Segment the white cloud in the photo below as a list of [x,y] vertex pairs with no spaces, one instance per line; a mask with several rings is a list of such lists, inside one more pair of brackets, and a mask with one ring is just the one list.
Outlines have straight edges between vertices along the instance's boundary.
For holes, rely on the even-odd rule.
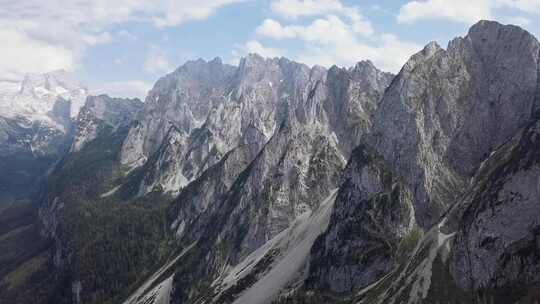
[[116,34],[117,36],[122,38],[123,39],[130,41],[137,41],[138,39],[138,37],[129,31],[124,29],[119,31]]
[[522,16],[511,16],[513,17],[508,17],[503,20],[506,22],[506,23],[520,26],[526,26],[531,24],[532,22],[532,20],[526,17]]
[[520,11],[527,14],[536,14],[540,13],[540,0],[534,0],[454,0],[450,1],[444,0],[420,0],[418,1],[410,1],[401,7],[397,18],[397,22],[410,24],[420,20],[428,20],[441,19],[471,24],[483,19],[492,19],[499,17],[498,19],[508,20],[519,25],[527,25],[529,19],[524,17],[507,17],[509,9]]
[[399,40],[396,36],[389,34],[381,34],[380,38],[376,41],[371,43],[355,40],[345,40],[335,43],[326,45],[308,44],[303,52],[297,58],[298,61],[311,65],[322,65],[327,67],[335,64],[343,66],[351,66],[361,60],[371,60],[378,68],[395,73],[399,71],[405,62],[409,59],[411,55],[422,49],[420,45],[410,42]]
[[60,69],[72,70],[76,68],[78,60],[77,54],[66,48],[61,46],[33,39],[23,32],[15,29],[5,28],[0,28],[0,41],[4,42],[0,50],[0,81],[17,81],[21,79],[23,73],[38,73]]
[[160,3],[156,14],[153,18],[155,24],[160,27],[169,26],[175,26],[188,21],[197,20],[202,20],[207,18],[211,15],[218,9],[223,6],[230,4],[242,2],[244,0],[183,0],[181,4],[177,1],[173,0],[166,0],[164,1],[159,1]]
[[131,80],[129,81],[110,82],[103,84],[99,85],[91,89],[91,94],[106,94],[112,97],[133,98],[139,98],[143,100],[153,85],[149,82],[138,80]]
[[173,66],[170,62],[165,52],[159,48],[155,46],[151,46],[145,61],[144,64],[144,68],[146,72],[153,74],[169,73],[173,70]]
[[275,12],[283,16],[291,18],[297,18],[302,16],[323,15],[329,13],[338,13],[346,11],[348,9],[338,0],[276,0],[271,3],[271,9]]
[[531,13],[535,14],[540,13],[540,1],[538,0],[493,0],[494,4],[495,5],[501,7],[507,7],[523,11],[524,12]]
[[[259,36],[277,40],[294,39],[304,43],[303,49],[297,54],[295,59],[312,65],[317,64],[329,66],[334,64],[345,65],[351,65],[362,59],[371,59],[382,68],[394,71],[404,62],[395,63],[412,54],[411,45],[395,39],[390,43],[381,37],[373,37],[375,32],[370,21],[365,18],[357,7],[344,5],[340,0],[275,0],[270,3],[272,11],[283,17],[299,20],[292,24],[284,25],[275,19],[266,19],[255,31]],[[398,49],[402,51],[397,57],[385,58],[377,53],[383,51],[378,47],[392,47],[391,52],[397,53]],[[306,16],[318,16],[314,20],[310,19],[307,24],[298,18]]]
[[[367,36],[371,35],[374,31],[371,23],[362,15],[357,7],[351,7],[344,5],[338,0],[274,0],[271,4],[271,9],[280,15],[291,18],[296,18],[304,16],[323,16],[334,15],[342,17],[348,20],[351,24],[353,30],[357,33]],[[276,33],[280,32],[285,38],[291,35],[291,30],[294,31],[294,28],[290,28],[280,29],[278,24],[272,19],[267,19],[258,29],[258,33],[265,34]]]
[[240,47],[244,54],[255,53],[260,55],[264,57],[279,57],[284,55],[285,51],[278,48],[267,47],[263,45],[258,41],[254,40],[250,40],[252,41],[248,41],[244,46]]
[[296,37],[297,35],[296,31],[292,28],[288,27],[283,27],[278,21],[271,19],[266,19],[261,25],[256,28],[256,33],[260,35],[270,37],[275,39],[292,38]]
[[273,19],[267,19],[256,29],[256,33],[264,37],[280,40],[285,39],[296,39],[304,43],[304,47],[295,59],[311,65],[317,64],[327,66],[335,64],[346,66],[350,66],[363,59],[370,59],[380,68],[388,71],[397,72],[410,56],[419,50],[421,46],[411,42],[403,41],[392,35],[381,33],[377,35],[367,35],[358,31],[355,21],[334,15],[328,15],[322,18],[318,18],[307,24],[294,24],[285,26]]
[[401,23],[412,23],[421,19],[444,19],[468,23],[473,23],[483,19],[489,19],[492,17],[491,8],[489,4],[489,0],[450,0],[430,0],[426,1],[411,1],[401,7],[396,20]]
[[[78,66],[80,59],[88,48],[97,44],[110,42],[116,36],[108,32],[113,26],[132,21],[140,22],[160,26],[177,26],[189,21],[206,19],[218,9],[226,5],[243,1],[244,0],[184,0],[180,1],[172,0],[158,0],[154,1],[138,0],[95,1],[79,0],[67,1],[63,0],[3,0],[0,6],[0,27],[3,35],[15,36],[14,40],[4,44],[0,50],[0,79],[14,78],[21,79],[26,72],[44,73],[54,68],[72,69]],[[8,59],[7,55],[19,52],[26,63],[15,65],[12,58]],[[118,35],[124,38],[134,39],[128,31],[119,31]],[[18,63],[23,60],[14,60]],[[32,53],[27,51],[33,49]]]
[[299,38],[308,42],[314,42],[322,44],[329,44],[338,42],[347,39],[351,39],[355,35],[354,26],[345,22],[340,18],[334,15],[330,15],[323,18],[317,19],[308,25],[299,25],[283,26],[277,21],[270,19],[265,20],[263,24],[255,30],[258,34],[276,39],[291,38]]
[[243,44],[237,44],[233,50],[231,51],[232,55],[230,59],[226,61],[229,64],[234,65],[238,65],[241,58],[249,54],[257,54],[267,58],[281,57],[287,55],[285,50],[278,48],[272,47],[268,47],[264,45],[260,42],[256,40],[251,40]]
[[107,32],[103,32],[98,34],[94,35],[83,34],[82,37],[83,41],[87,44],[91,46],[98,44],[102,44],[110,42],[113,39],[111,34]]

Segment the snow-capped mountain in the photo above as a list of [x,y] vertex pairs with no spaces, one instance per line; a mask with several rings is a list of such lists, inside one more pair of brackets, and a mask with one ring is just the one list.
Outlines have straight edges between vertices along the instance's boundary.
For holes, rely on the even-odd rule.
[[87,89],[75,80],[72,75],[64,71],[56,71],[44,74],[27,74],[21,83],[0,86],[0,166],[3,172],[0,182],[0,188],[6,194],[18,196],[30,192],[33,185],[56,161],[62,157],[70,143],[72,130],[72,120],[76,117],[85,101],[87,94]]
[[69,101],[69,117],[74,118],[78,115],[80,108],[83,106],[89,91],[75,79],[73,75],[68,72],[60,70],[42,74],[27,74],[20,84],[13,85],[9,88],[5,88],[0,93],[0,112],[2,116],[9,118],[15,118],[22,117],[29,122],[42,121],[48,123],[57,128],[66,132],[65,127],[55,114],[55,106],[60,100]]

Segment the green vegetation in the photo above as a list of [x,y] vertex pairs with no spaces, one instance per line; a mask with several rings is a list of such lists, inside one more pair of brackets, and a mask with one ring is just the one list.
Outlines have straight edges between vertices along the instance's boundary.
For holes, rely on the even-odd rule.
[[118,162],[122,142],[127,132],[127,128],[114,131],[107,125],[99,129],[99,136],[79,152],[67,155],[61,162],[48,180],[46,199],[50,203],[56,200],[61,207],[57,213],[58,223],[56,234],[60,241],[61,247],[62,265],[55,270],[60,272],[53,298],[59,298],[65,301],[71,287],[71,282],[78,280],[82,283],[81,300],[85,303],[117,303],[124,299],[126,295],[149,276],[170,254],[166,213],[171,198],[157,193],[152,193],[140,198],[116,195],[101,197],[106,192],[131,179],[124,177],[125,171]]
[[407,235],[403,237],[398,246],[397,256],[398,258],[398,265],[404,262],[408,259],[420,240],[421,240],[424,234],[423,230],[416,225]]
[[7,275],[2,281],[2,284],[8,284],[7,288],[10,289],[15,288],[20,286],[24,283],[35,273],[44,266],[48,258],[42,255],[38,255],[27,261],[15,270]]
[[151,274],[157,267],[160,261],[164,261],[168,257],[167,230],[166,220],[164,214],[167,205],[166,201],[155,197],[156,201],[150,198],[139,201],[128,203],[108,200],[96,202],[90,204],[78,203],[65,209],[61,216],[59,229],[64,233],[65,240],[74,254],[72,262],[73,271],[83,284],[86,303],[115,303],[122,297],[122,293],[134,288],[134,284],[141,281]]

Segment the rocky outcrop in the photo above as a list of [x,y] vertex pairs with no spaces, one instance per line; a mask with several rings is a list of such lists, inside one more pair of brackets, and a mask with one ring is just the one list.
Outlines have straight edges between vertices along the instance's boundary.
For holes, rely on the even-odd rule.
[[538,182],[540,120],[536,118],[530,121],[507,142],[493,152],[481,166],[464,192],[464,196],[442,219],[439,223],[425,233],[409,256],[379,281],[360,292],[356,297],[358,303],[435,303],[439,302],[468,303],[535,303],[539,298],[537,291],[540,284],[538,257],[538,220],[540,216]]
[[89,142],[93,140],[98,136],[101,129],[106,127],[114,129],[124,126],[125,127],[130,125],[132,120],[143,105],[138,99],[130,99],[112,98],[106,95],[89,96],[84,106],[82,107],[75,123],[75,134],[71,148],[71,152],[78,152]]
[[415,209],[418,223],[423,227],[429,227],[435,223],[447,208],[456,202],[464,187],[489,153],[515,133],[540,106],[538,97],[540,93],[538,79],[540,46],[537,40],[530,34],[518,27],[506,26],[490,21],[482,21],[472,27],[466,37],[453,39],[445,50],[432,43],[408,61],[387,91],[375,115],[372,137],[369,142],[375,149],[404,179],[414,193]]
[[[365,138],[366,145],[358,149],[360,157],[352,157],[345,172],[346,180],[341,186],[328,230],[315,244],[312,251],[310,274],[305,289],[318,292],[351,293],[386,278],[374,286],[387,293],[386,298],[399,302],[408,298],[412,303],[431,297],[432,301],[441,301],[444,297],[433,297],[433,288],[445,288],[445,292],[454,288],[472,289],[466,272],[454,276],[466,281],[445,285],[439,280],[436,287],[430,285],[430,279],[449,278],[447,258],[453,233],[436,225],[447,210],[471,193],[467,186],[474,181],[483,161],[527,124],[538,108],[538,66],[539,44],[533,36],[519,28],[486,21],[482,21],[471,28],[467,37],[453,40],[446,51],[433,42],[410,59],[386,91],[382,100],[374,115],[372,128]],[[469,272],[482,276],[488,275],[482,268],[484,257],[477,256],[477,267]],[[534,178],[529,182],[522,182],[520,190],[535,191]],[[418,248],[410,248],[422,233],[423,229],[426,235]],[[471,228],[484,232],[486,228],[477,228],[490,220],[482,219]],[[461,271],[465,272],[467,259],[461,258]],[[491,262],[504,260],[501,254],[491,258]],[[465,255],[467,244],[456,247]],[[504,256],[516,259],[517,250]],[[464,226],[463,220],[455,220],[453,225]],[[413,260],[407,264],[403,259],[410,254]],[[494,201],[498,199],[485,197],[477,201]],[[522,237],[529,232],[522,230],[515,234]],[[501,285],[489,285],[493,291]],[[520,277],[522,283],[531,278]]]
[[415,227],[412,195],[386,164],[367,147],[362,145],[355,149],[344,172],[343,181],[340,186],[329,227],[314,245],[311,251],[310,272],[307,283],[308,289],[329,290],[338,293],[351,292],[371,284],[394,268],[397,264],[400,252],[399,248],[402,241]]
[[474,180],[466,197],[452,210],[445,228],[456,233],[452,248],[450,263],[450,271],[458,286],[462,288],[486,293],[496,297],[507,296],[506,301],[518,301],[520,292],[540,283],[539,243],[540,237],[540,154],[540,120],[536,119],[523,129],[512,139],[494,152],[482,166]]
[[[319,208],[318,204],[338,185],[340,173],[345,165],[353,136],[343,130],[350,129],[360,130],[370,123],[370,115],[375,108],[390,76],[377,70],[368,62],[361,63],[349,70],[334,68],[327,72],[319,67],[310,68],[284,59],[271,59],[265,60],[255,55],[242,60],[237,74],[236,87],[231,93],[239,98],[244,115],[240,118],[241,126],[247,118],[250,123],[242,135],[240,146],[250,147],[250,152],[242,148],[250,163],[243,172],[237,171],[235,185],[221,202],[212,194],[200,203],[201,207],[216,203],[217,209],[210,209],[206,217],[211,218],[216,211],[225,222],[221,230],[219,239],[226,240],[231,237],[242,240],[238,245],[230,262],[235,263],[237,259],[252,251],[288,227],[302,213]],[[180,223],[187,220],[181,213],[174,221]],[[341,79],[346,83],[337,86]],[[220,214],[228,209],[229,214]],[[235,115],[228,115],[231,120]]]
[[[167,191],[177,191],[184,186],[196,176],[202,168],[208,168],[211,162],[205,162],[215,145],[218,150],[211,153],[227,153],[227,148],[219,146],[213,140],[209,143],[200,138],[208,134],[204,125],[213,107],[220,104],[227,98],[225,94],[229,81],[234,75],[235,69],[231,66],[222,64],[221,60],[217,59],[210,62],[200,60],[187,63],[172,73],[160,79],[149,93],[146,99],[144,108],[141,112],[122,147],[121,162],[131,168],[142,166],[152,157],[155,162],[165,161],[171,157],[175,158],[179,165],[161,168],[160,163],[151,165],[156,168],[151,170],[147,173],[155,176],[141,184],[143,194],[150,191],[157,185]],[[206,152],[202,157],[202,163],[187,164],[184,159],[189,158],[194,145],[198,146],[198,152]],[[164,155],[154,155],[160,148]],[[199,144],[201,140],[207,144]],[[163,147],[171,144],[171,148]],[[224,128],[223,132],[229,130]]]

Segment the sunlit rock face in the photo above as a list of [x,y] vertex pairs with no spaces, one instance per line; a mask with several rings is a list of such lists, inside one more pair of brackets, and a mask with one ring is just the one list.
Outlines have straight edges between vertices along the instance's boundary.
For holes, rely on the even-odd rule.
[[229,151],[242,144],[249,144],[253,158],[278,130],[284,121],[292,125],[293,132],[300,132],[299,128],[306,128],[312,138],[321,129],[336,145],[339,154],[347,156],[371,123],[371,116],[392,76],[378,70],[369,62],[363,62],[350,69],[333,68],[329,71],[321,67],[309,67],[283,58],[265,59],[257,55],[251,55],[241,60],[238,68],[224,64],[218,59],[208,62],[201,60],[190,62],[158,81],[147,98],[144,110],[140,114],[123,146],[121,162],[131,168],[145,166],[148,170],[141,182],[140,195],[160,188],[167,192],[176,193],[221,159]]
[[386,92],[374,118],[373,136],[369,142],[375,149],[405,180],[414,193],[417,222],[424,227],[430,227],[461,194],[464,187],[486,157],[520,128],[540,106],[538,78],[540,45],[532,35],[518,27],[502,25],[496,22],[482,21],[472,27],[466,37],[451,40],[446,51],[433,42],[408,61]]

